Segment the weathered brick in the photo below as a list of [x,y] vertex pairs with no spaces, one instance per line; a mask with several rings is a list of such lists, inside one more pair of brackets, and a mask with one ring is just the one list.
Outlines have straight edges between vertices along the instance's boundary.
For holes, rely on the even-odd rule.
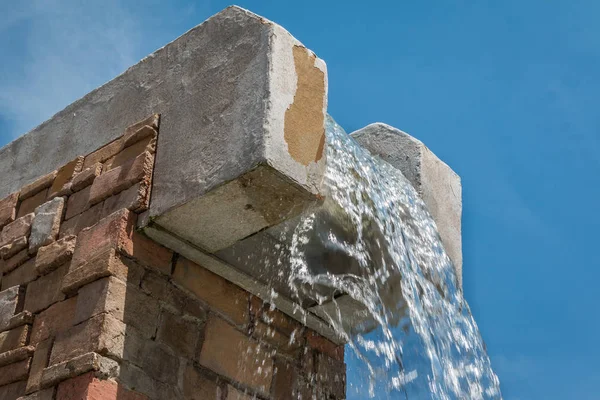
[[125,332],[125,324],[108,314],[99,314],[57,335],[51,353],[49,365],[55,365],[73,359],[86,353],[93,352],[101,354],[106,354],[121,355],[123,351]]
[[110,276],[114,276],[124,281],[130,282],[132,284],[138,284],[141,277],[141,272],[135,270],[136,265],[129,263],[113,249],[107,249],[104,253],[97,255],[86,263],[75,268],[71,266],[69,271],[64,277],[61,290],[66,294],[75,293],[78,289],[87,284],[99,279]]
[[144,337],[151,338],[155,335],[159,313],[159,307],[156,300],[142,292],[136,287],[113,277],[107,277],[93,282],[84,286],[79,289],[74,323],[78,324],[101,313],[107,313],[130,326],[135,327]]
[[30,259],[3,277],[1,285],[1,289],[4,290],[10,287],[27,284],[37,278],[37,272],[35,268],[35,259]]
[[134,185],[136,183],[143,180],[149,180],[152,172],[153,162],[153,157],[149,152],[145,152],[134,159],[120,166],[102,174],[96,178],[91,186],[90,198],[89,201],[91,205],[95,204]]
[[19,302],[19,295],[20,291],[18,285],[7,289],[0,292],[0,332],[8,328],[11,319],[17,311],[17,307]]
[[118,194],[107,198],[103,203],[103,215],[109,215],[120,209],[125,208],[135,212],[141,212],[147,210],[149,203],[149,189],[147,181],[142,181],[123,191]]
[[102,380],[97,378],[93,372],[91,372],[63,381],[58,385],[57,392],[57,399],[72,400],[144,400],[148,398],[147,396],[127,389],[113,380]]
[[284,354],[297,359],[301,354],[303,342],[302,344],[295,336],[289,337],[276,330],[271,326],[260,321],[259,320],[254,328],[253,336],[259,340],[277,349],[280,354]]
[[19,218],[29,213],[34,212],[37,207],[43,204],[46,200],[48,189],[46,189],[33,196],[26,199],[21,202],[18,208],[18,212],[16,217]]
[[42,381],[43,371],[48,365],[50,354],[52,348],[53,338],[49,338],[37,344],[32,361],[26,388],[26,393],[31,393],[40,390]]
[[19,197],[19,193],[13,193],[0,200],[0,230],[7,224],[13,221],[16,217],[16,209]]
[[[251,400],[256,399],[256,397],[243,392],[230,385],[228,385],[227,391],[227,395],[226,400]],[[279,398],[276,399],[279,400]]]
[[146,137],[139,139],[136,143],[132,143],[126,147],[114,156],[107,160],[103,165],[102,171],[105,173],[113,169],[124,165],[133,159],[147,151],[152,154],[154,153],[156,145],[156,132],[148,126],[147,129],[141,128],[140,134],[146,134]]
[[55,399],[54,394],[55,396],[55,388],[53,387],[47,389],[35,392],[23,397],[20,397],[16,400],[53,400]]
[[143,120],[129,126],[125,131],[123,138],[125,146],[128,146],[145,137],[146,132],[139,130],[146,126],[152,128],[155,133],[158,129],[160,121],[160,114],[153,114]]
[[5,331],[0,333],[0,353],[2,353],[19,348],[25,346],[27,342],[29,331],[29,326],[25,325],[11,330]]
[[153,341],[146,341],[144,344],[144,356],[141,361],[141,367],[148,375],[157,381],[171,385],[177,385],[180,365],[180,358],[165,346],[160,343]]
[[215,317],[210,317],[207,324],[204,341],[199,359],[200,364],[218,373],[243,384],[247,385],[264,394],[268,393],[271,384],[273,369],[273,362],[269,354],[261,345],[245,336],[222,319]]
[[[10,320],[7,328],[5,329],[8,330],[12,329],[26,325],[31,325],[34,320],[33,315],[28,311],[22,311],[13,316]],[[20,294],[20,298],[24,296],[24,294]],[[22,290],[21,293],[25,293]]]
[[152,240],[143,234],[135,230],[132,235],[132,239],[129,246],[123,248],[126,254],[134,258],[141,264],[156,270],[166,275],[171,275],[171,265],[173,257],[173,252],[165,247]]
[[26,381],[21,381],[17,382],[11,384],[0,387],[0,399],[5,400],[15,400],[25,394],[25,389]]
[[98,255],[104,253],[109,249],[115,249],[129,255],[133,252],[131,239],[135,228],[136,215],[127,210],[120,210],[112,214],[101,220],[95,225],[88,229],[84,230],[79,234],[71,265],[72,269],[79,267],[84,263]]
[[59,232],[59,237],[63,237],[71,235],[76,235],[84,229],[92,226],[101,220],[103,215],[103,203],[99,203],[83,212],[83,213],[75,216],[66,221],[62,222]]
[[6,260],[12,257],[17,254],[21,251],[28,248],[28,238],[25,236],[23,236],[0,248],[0,258]]
[[157,299],[163,308],[168,310],[177,315],[182,314],[188,318],[193,318],[202,321],[206,320],[206,311],[202,304],[194,297],[189,295],[169,282],[167,277],[154,271],[146,271],[141,284],[141,288],[155,299]]
[[26,359],[30,357],[33,353],[35,348],[32,346],[26,346],[8,351],[0,354],[0,367],[12,364]]
[[72,235],[71,236],[67,236],[47,246],[41,247],[38,251],[36,259],[36,267],[38,274],[43,275],[48,273],[54,270],[63,264],[67,263],[72,257],[75,248],[76,240],[76,236]]
[[344,345],[337,345],[319,334],[311,330],[307,330],[305,334],[306,339],[309,346],[314,349],[322,353],[326,354],[330,357],[338,361],[344,361]]
[[90,206],[89,201],[91,186],[88,186],[77,192],[72,194],[67,201],[67,205],[65,217],[66,220],[70,220],[75,216],[80,214],[87,210]]
[[57,239],[64,208],[65,200],[61,197],[57,197],[47,202],[36,208],[36,214],[31,227],[31,232],[29,240],[29,252],[34,253],[42,246],[48,245]]
[[61,290],[63,279],[68,270],[68,265],[63,265],[63,266],[31,282],[27,287],[25,299],[24,309],[34,313],[36,313],[44,309],[57,302],[64,300],[65,296]]
[[165,310],[161,315],[157,336],[157,340],[167,345],[178,354],[188,358],[193,359],[197,351],[197,347],[199,343],[202,325],[197,319],[191,319],[176,315]]
[[181,396],[169,395],[164,395],[162,394],[164,390],[162,390],[164,385],[152,378],[141,368],[131,363],[126,362],[122,362],[119,376],[118,378],[119,382],[123,384],[130,389],[138,391],[154,399],[174,399],[181,398]]
[[76,173],[80,172],[83,166],[84,158],[80,156],[65,165],[59,169],[51,187],[49,188],[48,198],[52,198],[58,196],[62,191],[64,186],[71,181],[71,180]]
[[253,297],[253,301],[251,302],[251,306],[255,311],[256,320],[260,320],[278,331],[283,333],[288,336],[295,336],[299,335],[303,332],[304,328],[302,324],[268,304],[263,302],[259,298]]
[[21,200],[31,197],[52,186],[54,180],[57,174],[57,170],[50,173],[39,178],[35,181],[21,188],[19,198]]
[[248,293],[231,283],[196,264],[180,256],[177,262],[173,276],[173,281],[180,286],[188,290],[215,310],[221,313],[227,318],[239,325],[245,324],[249,321],[248,310]]
[[341,399],[345,398],[346,380],[346,367],[344,363],[334,359],[324,354],[318,353],[315,358],[316,362],[316,380],[324,391],[337,399]]
[[26,379],[27,378],[31,361],[31,357],[26,359],[0,368],[0,386],[5,385]]
[[14,241],[22,237],[27,237],[30,232],[32,222],[34,218],[34,213],[30,213],[26,215],[17,219],[4,227],[0,236],[0,247],[10,244]]
[[77,297],[72,297],[61,302],[54,304],[47,309],[36,316],[33,324],[30,342],[33,345],[52,337],[66,330],[71,327],[75,312]]
[[87,168],[97,163],[102,163],[119,152],[123,146],[123,142],[122,138],[119,138],[88,155],[85,158],[83,168]]
[[[1,273],[7,274],[23,264],[31,258],[28,251],[28,248],[26,248],[6,260],[5,259],[1,265],[2,267]],[[9,286],[3,285],[2,287],[11,287]]]
[[207,377],[190,363],[188,363],[185,369],[183,380],[183,394],[187,400],[214,400],[222,398],[222,390],[218,383]]
[[102,163],[96,163],[79,173],[74,176],[72,181],[71,188],[72,192],[77,192],[88,186],[92,184],[95,178],[101,174],[102,170]]
[[114,361],[93,352],[81,355],[69,360],[49,367],[44,370],[42,378],[41,385],[44,388],[50,387],[68,379],[84,374],[91,371],[95,371],[95,375],[103,379],[107,379],[119,376],[119,365]]

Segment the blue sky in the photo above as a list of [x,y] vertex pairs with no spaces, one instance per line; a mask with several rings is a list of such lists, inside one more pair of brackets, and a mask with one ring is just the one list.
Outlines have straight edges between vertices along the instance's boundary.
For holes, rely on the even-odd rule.
[[[462,176],[464,200],[463,229],[465,293],[486,342],[506,399],[600,399],[598,283],[600,276],[598,244],[600,181],[600,98],[600,2],[589,0],[553,1],[529,0],[492,2],[486,1],[301,1],[242,1],[238,4],[281,24],[329,64],[329,111],[348,132],[376,121],[392,124],[420,139]],[[115,0],[93,1],[58,0],[17,2],[0,0],[0,51],[4,56],[0,68],[0,146],[34,127],[58,111],[229,4],[221,1],[141,1]]]

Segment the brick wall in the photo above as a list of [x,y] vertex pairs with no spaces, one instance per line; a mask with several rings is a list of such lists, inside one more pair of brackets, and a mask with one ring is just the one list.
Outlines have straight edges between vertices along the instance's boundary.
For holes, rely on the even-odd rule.
[[39,179],[0,201],[0,399],[71,399],[136,399],[345,399],[345,370],[343,347],[336,345],[231,283],[154,242],[135,230],[137,215],[148,208],[160,116],[154,115],[126,129],[121,137],[90,154],[78,157],[61,168]]

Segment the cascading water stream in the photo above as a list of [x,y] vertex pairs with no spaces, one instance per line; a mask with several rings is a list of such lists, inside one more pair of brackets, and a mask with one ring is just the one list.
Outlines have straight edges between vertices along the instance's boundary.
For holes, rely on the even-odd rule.
[[304,217],[295,229],[290,246],[291,264],[289,283],[298,298],[310,296],[318,303],[330,301],[331,297],[315,295],[315,291],[349,295],[365,309],[365,323],[362,329],[349,329],[339,308],[325,316],[339,335],[349,341],[346,352],[348,399],[501,399],[499,381],[492,369],[476,324],[458,286],[453,265],[442,245],[433,220],[414,188],[398,170],[372,156],[349,136],[331,119],[327,121],[327,167],[324,185],[325,203],[320,210]]

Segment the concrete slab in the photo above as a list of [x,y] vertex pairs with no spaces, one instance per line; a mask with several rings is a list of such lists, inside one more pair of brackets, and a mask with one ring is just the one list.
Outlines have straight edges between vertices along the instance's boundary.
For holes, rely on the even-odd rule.
[[403,131],[383,123],[374,123],[352,133],[352,137],[375,156],[379,157],[401,171],[404,176],[410,181],[426,204],[436,224],[446,251],[453,262],[455,266],[460,287],[462,287],[462,244],[461,227],[462,205],[462,187],[460,177],[446,164],[442,161],[421,142]]

